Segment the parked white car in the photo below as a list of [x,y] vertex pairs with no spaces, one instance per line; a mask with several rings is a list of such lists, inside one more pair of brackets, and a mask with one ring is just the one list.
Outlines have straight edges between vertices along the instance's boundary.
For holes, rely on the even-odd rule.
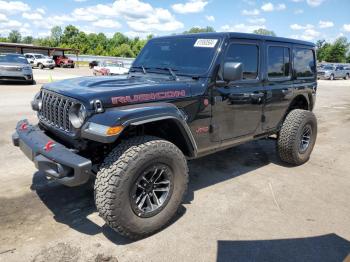
[[24,55],[28,61],[32,66],[33,67],[37,67],[41,69],[47,68],[54,69],[55,65],[55,64],[54,60],[49,57],[42,55],[44,54],[28,53],[24,54]]
[[112,61],[102,61],[104,62],[99,62],[98,65],[93,68],[93,74],[96,75],[118,75],[127,74],[129,71],[129,69],[124,67],[124,65],[122,62]]

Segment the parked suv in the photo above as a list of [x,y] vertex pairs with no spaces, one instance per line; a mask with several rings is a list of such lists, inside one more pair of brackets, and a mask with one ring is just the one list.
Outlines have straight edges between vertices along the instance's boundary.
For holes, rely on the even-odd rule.
[[326,65],[319,69],[317,75],[319,80],[320,79],[327,79],[331,80],[340,79],[344,79],[346,80],[350,78],[350,70],[345,67],[346,66],[340,65]]
[[41,69],[47,68],[54,69],[55,65],[55,62],[50,58],[41,54],[31,53],[26,53],[24,55],[32,67],[37,67]]
[[133,63],[128,75],[124,76],[84,77],[46,84],[32,101],[32,108],[38,113],[39,125],[34,125],[25,120],[20,121],[13,136],[13,141],[45,175],[67,186],[77,186],[88,182],[91,178],[95,179],[94,185],[96,206],[100,215],[110,227],[121,234],[134,239],[145,237],[163,228],[175,214],[186,192],[188,181],[187,159],[193,159],[257,139],[275,137],[278,153],[281,160],[292,165],[300,165],[308,161],[316,140],[317,122],[313,112],[317,86],[317,81],[314,44],[298,40],[241,33],[208,33],[202,34],[169,36],[151,39],[146,45]]
[[74,61],[65,56],[54,56],[54,59],[56,66],[62,67],[60,68],[67,67],[74,68],[75,66],[75,65]]
[[27,60],[22,54],[6,53],[0,53],[0,82],[3,81],[9,81],[24,82],[30,84],[35,84],[33,77],[32,67],[29,64]]

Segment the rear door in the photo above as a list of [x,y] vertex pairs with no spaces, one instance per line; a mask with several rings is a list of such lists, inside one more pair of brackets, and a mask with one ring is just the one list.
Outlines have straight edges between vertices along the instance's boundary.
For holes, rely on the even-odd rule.
[[237,39],[230,41],[226,49],[222,63],[229,62],[238,62],[243,64],[243,77],[241,80],[229,82],[224,86],[220,86],[214,87],[212,93],[215,103],[212,108],[213,112],[212,125],[218,134],[215,138],[221,141],[255,134],[257,130],[261,126],[262,108],[264,94],[260,76],[260,64],[262,59],[261,42],[257,40]]
[[267,41],[264,46],[266,54],[265,67],[267,69],[265,73],[264,80],[266,95],[265,103],[263,112],[264,116],[263,129],[267,131],[275,129],[282,118],[293,96],[293,87],[292,70],[291,66],[292,62],[292,47],[289,43],[271,42]]

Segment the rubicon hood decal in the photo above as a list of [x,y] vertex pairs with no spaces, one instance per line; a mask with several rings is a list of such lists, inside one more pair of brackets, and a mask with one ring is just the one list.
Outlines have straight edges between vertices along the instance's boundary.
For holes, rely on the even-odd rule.
[[152,93],[148,93],[138,94],[126,96],[119,96],[113,97],[111,98],[112,102],[112,104],[119,105],[123,105],[131,103],[143,102],[154,101],[165,99],[169,99],[181,97],[185,97],[186,95],[186,90],[176,90],[174,91],[170,90],[168,91],[156,92]]
[[104,76],[102,77],[86,77],[71,79],[45,84],[43,88],[78,100],[84,102],[88,106],[95,100],[100,100],[104,108],[126,105],[127,104],[135,104],[143,102],[150,102],[179,99],[192,96],[192,89],[201,88],[202,82],[187,79],[187,78],[177,81],[170,80],[163,76],[161,77],[150,77],[152,76],[142,77],[112,76]]

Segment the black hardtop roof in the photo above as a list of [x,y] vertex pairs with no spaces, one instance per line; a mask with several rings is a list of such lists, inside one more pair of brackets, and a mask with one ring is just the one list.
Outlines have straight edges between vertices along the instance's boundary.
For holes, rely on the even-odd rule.
[[241,39],[262,40],[267,41],[282,42],[308,46],[315,47],[315,43],[300,40],[288,38],[280,37],[269,36],[256,34],[241,33],[235,32],[211,32],[209,33],[204,33],[186,34],[174,35],[170,36],[166,36],[156,37],[159,38],[175,38],[181,36],[187,36],[200,38],[213,37],[221,37],[235,38]]

